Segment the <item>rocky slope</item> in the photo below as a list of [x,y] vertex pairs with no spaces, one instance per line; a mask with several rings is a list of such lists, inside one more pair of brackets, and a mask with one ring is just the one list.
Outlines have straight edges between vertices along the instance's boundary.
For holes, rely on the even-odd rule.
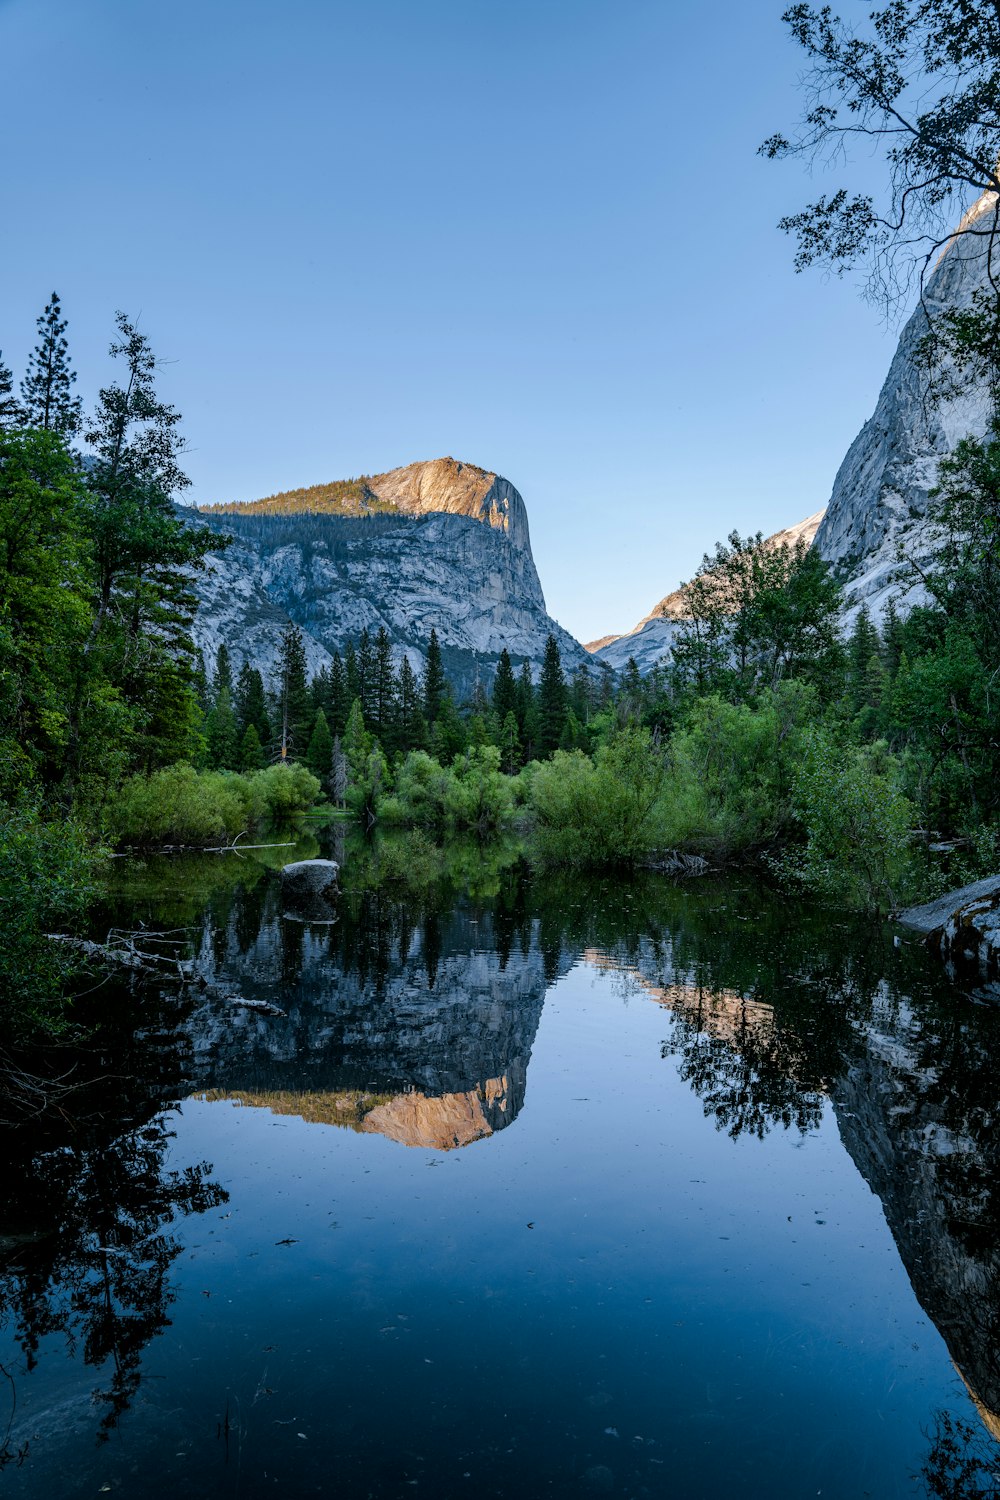
[[[630,658],[634,658],[641,673],[646,674],[659,662],[668,659],[678,622],[684,618],[683,589],[679,588],[663,598],[627,633],[621,636],[607,635],[587,644],[586,649],[601,663],[605,663],[617,671],[624,670]],[[793,547],[800,539],[811,545],[825,514],[820,511],[798,524],[780,531],[767,539],[769,545]]]
[[273,671],[281,630],[290,618],[302,628],[312,671],[363,630],[387,629],[399,657],[405,652],[419,668],[432,627],[437,629],[447,670],[461,689],[481,674],[486,682],[504,645],[517,663],[526,659],[538,668],[548,633],[555,634],[568,669],[584,659],[583,648],[548,615],[531,551],[526,507],[518,491],[502,476],[449,458],[415,464],[381,475],[274,496],[245,505],[205,508],[202,519],[237,538],[229,550],[213,556],[198,583],[200,602],[194,633],[208,660],[224,640],[238,665],[248,658],[266,674]]
[[[845,580],[850,604],[880,613],[891,594],[903,608],[921,598],[921,592],[899,577],[899,546],[903,546],[917,558],[926,556],[931,540],[926,515],[929,493],[936,483],[939,459],[966,435],[984,436],[989,424],[990,402],[985,386],[964,380],[961,391],[943,400],[933,400],[919,346],[927,327],[925,311],[919,307],[907,321],[873,414],[851,446],[836,477],[830,502],[816,538],[816,547]],[[959,235],[947,246],[926,286],[925,301],[932,316],[943,307],[965,308],[986,277],[987,265],[983,237]],[[995,203],[989,194],[966,217],[964,227],[974,226]]]

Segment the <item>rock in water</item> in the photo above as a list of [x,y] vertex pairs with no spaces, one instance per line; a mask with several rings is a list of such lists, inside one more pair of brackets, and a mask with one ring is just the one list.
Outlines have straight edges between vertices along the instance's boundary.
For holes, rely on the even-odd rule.
[[281,869],[282,891],[286,914],[301,920],[331,921],[336,919],[335,903],[339,892],[337,880],[339,867],[336,861],[321,859],[293,862]]
[[952,969],[971,966],[978,969],[982,977],[1000,977],[1000,875],[994,875],[949,893],[933,902],[905,910],[899,914],[900,924],[925,935],[928,945],[938,950]]

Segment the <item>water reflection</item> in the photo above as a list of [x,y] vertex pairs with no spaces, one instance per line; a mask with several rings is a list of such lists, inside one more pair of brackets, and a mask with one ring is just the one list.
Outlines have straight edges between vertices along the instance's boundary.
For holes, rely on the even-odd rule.
[[[16,1145],[21,1186],[3,1218],[0,1299],[28,1370],[56,1334],[101,1371],[104,1432],[135,1397],[144,1347],[168,1323],[178,1215],[203,1212],[224,1198],[203,1162],[166,1170],[163,1107],[193,1094],[436,1151],[482,1150],[530,1104],[531,1060],[547,991],[578,964],[612,980],[629,1003],[660,1007],[663,1053],[721,1134],[753,1146],[774,1131],[810,1133],[832,1115],[848,1154],[879,1198],[913,1289],[938,1329],[980,1413],[984,1441],[1000,1438],[1000,1202],[995,1131],[1000,1015],[951,989],[917,945],[894,947],[890,930],[786,903],[739,883],[674,886],[656,876],[628,882],[534,876],[513,851],[459,850],[452,868],[417,845],[389,856],[367,846],[333,851],[346,861],[339,921],[326,927],[284,919],[277,878],[260,860],[167,862],[128,872],[109,920],[190,929],[195,979],[184,1000],[171,990],[143,998],[144,1031],[122,1021],[102,1034],[102,1068],[130,1081],[103,1099],[107,1122],[40,1142],[21,1130]],[[924,1476],[933,1494],[986,1493],[958,1486],[970,1439],[944,1414]]]

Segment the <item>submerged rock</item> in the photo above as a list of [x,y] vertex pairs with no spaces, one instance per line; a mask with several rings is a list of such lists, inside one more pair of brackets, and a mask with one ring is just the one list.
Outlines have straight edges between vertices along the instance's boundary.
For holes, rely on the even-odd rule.
[[935,901],[907,909],[898,915],[902,925],[924,934],[928,945],[940,952],[950,966],[977,966],[983,976],[1000,975],[1000,875],[994,875],[946,894]]
[[281,869],[282,895],[287,914],[300,919],[331,921],[336,917],[335,905],[339,890],[337,880],[340,868],[336,861],[324,859],[314,859],[291,863]]

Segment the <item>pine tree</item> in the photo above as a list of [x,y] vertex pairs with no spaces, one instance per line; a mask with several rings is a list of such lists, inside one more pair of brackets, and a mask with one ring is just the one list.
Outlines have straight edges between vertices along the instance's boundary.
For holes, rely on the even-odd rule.
[[33,426],[71,437],[79,430],[82,420],[82,402],[71,394],[77,377],[70,364],[65,333],[67,323],[61,316],[60,297],[53,291],[50,301],[36,323],[40,339],[30,359],[27,373],[20,386],[27,423]]
[[530,663],[524,659],[518,678],[517,689],[517,720],[524,757],[529,760],[534,758],[538,752],[539,727],[535,688],[532,679]]
[[432,628],[429,641],[423,678],[423,712],[429,728],[433,730],[442,708],[442,704],[448,692],[448,686],[443,667],[441,652],[436,630]]
[[466,748],[468,741],[467,729],[460,716],[449,691],[445,691],[441,701],[437,719],[432,732],[432,742],[435,756],[443,765],[447,765]]
[[251,722],[247,726],[240,743],[238,758],[238,769],[245,774],[264,768],[266,764],[266,757],[255,725]]
[[206,729],[210,765],[213,769],[228,770],[236,769],[239,743],[237,735],[237,724],[229,688],[223,686],[218,694],[216,701],[207,718]]
[[493,707],[502,726],[509,713],[517,714],[517,685],[510,657],[505,646],[499,657],[493,685],[492,699]]
[[384,627],[379,627],[374,646],[373,714],[372,729],[387,751],[395,747],[397,713],[398,715],[397,688],[390,637]]
[[232,696],[233,690],[233,678],[230,654],[224,641],[217,649],[215,669],[213,681],[213,689],[216,699],[220,692],[225,687]]
[[565,751],[586,750],[588,746],[586,734],[572,707],[568,707],[565,712],[563,728],[560,737],[558,748]]
[[342,734],[345,728],[350,705],[347,699],[346,678],[344,663],[338,651],[334,650],[330,671],[329,706],[327,713],[329,724],[335,736]]
[[278,697],[281,714],[279,729],[280,758],[301,758],[307,749],[312,726],[312,709],[307,680],[307,666],[302,631],[292,622],[282,634],[278,663]]
[[408,657],[404,656],[400,669],[398,695],[398,728],[399,748],[406,752],[415,749],[425,749],[428,742],[427,726],[422,709],[420,689]]
[[345,681],[344,685],[345,699],[345,724],[355,700],[361,698],[361,684],[356,651],[353,642],[348,642],[344,657],[344,663]]
[[351,781],[356,782],[363,777],[366,764],[373,747],[372,736],[367,732],[360,698],[356,698],[352,704],[343,741],[343,752],[346,758]]
[[11,371],[3,362],[1,350],[0,353],[0,431],[15,429],[24,426],[25,416],[21,406],[13,392],[13,379]]
[[264,685],[260,671],[245,661],[240,670],[234,693],[234,706],[239,734],[242,740],[249,726],[254,726],[260,745],[267,745],[271,736]]
[[502,723],[499,736],[499,746],[501,753],[501,768],[508,775],[515,775],[522,762],[522,752],[520,736],[516,717],[514,711],[509,711]]
[[358,693],[366,724],[371,727],[377,718],[376,688],[377,666],[375,648],[370,633],[366,626],[359,637],[357,649]]
[[539,686],[539,751],[542,756],[549,755],[558,747],[563,728],[567,704],[567,690],[558,645],[554,636],[550,634],[546,640]]
[[321,707],[317,713],[315,722],[305,758],[306,766],[324,783],[330,772],[333,750],[333,741],[324,711]]
[[586,726],[589,722],[594,700],[594,687],[589,664],[583,661],[576,669],[573,676],[570,695],[571,705],[579,721]]

